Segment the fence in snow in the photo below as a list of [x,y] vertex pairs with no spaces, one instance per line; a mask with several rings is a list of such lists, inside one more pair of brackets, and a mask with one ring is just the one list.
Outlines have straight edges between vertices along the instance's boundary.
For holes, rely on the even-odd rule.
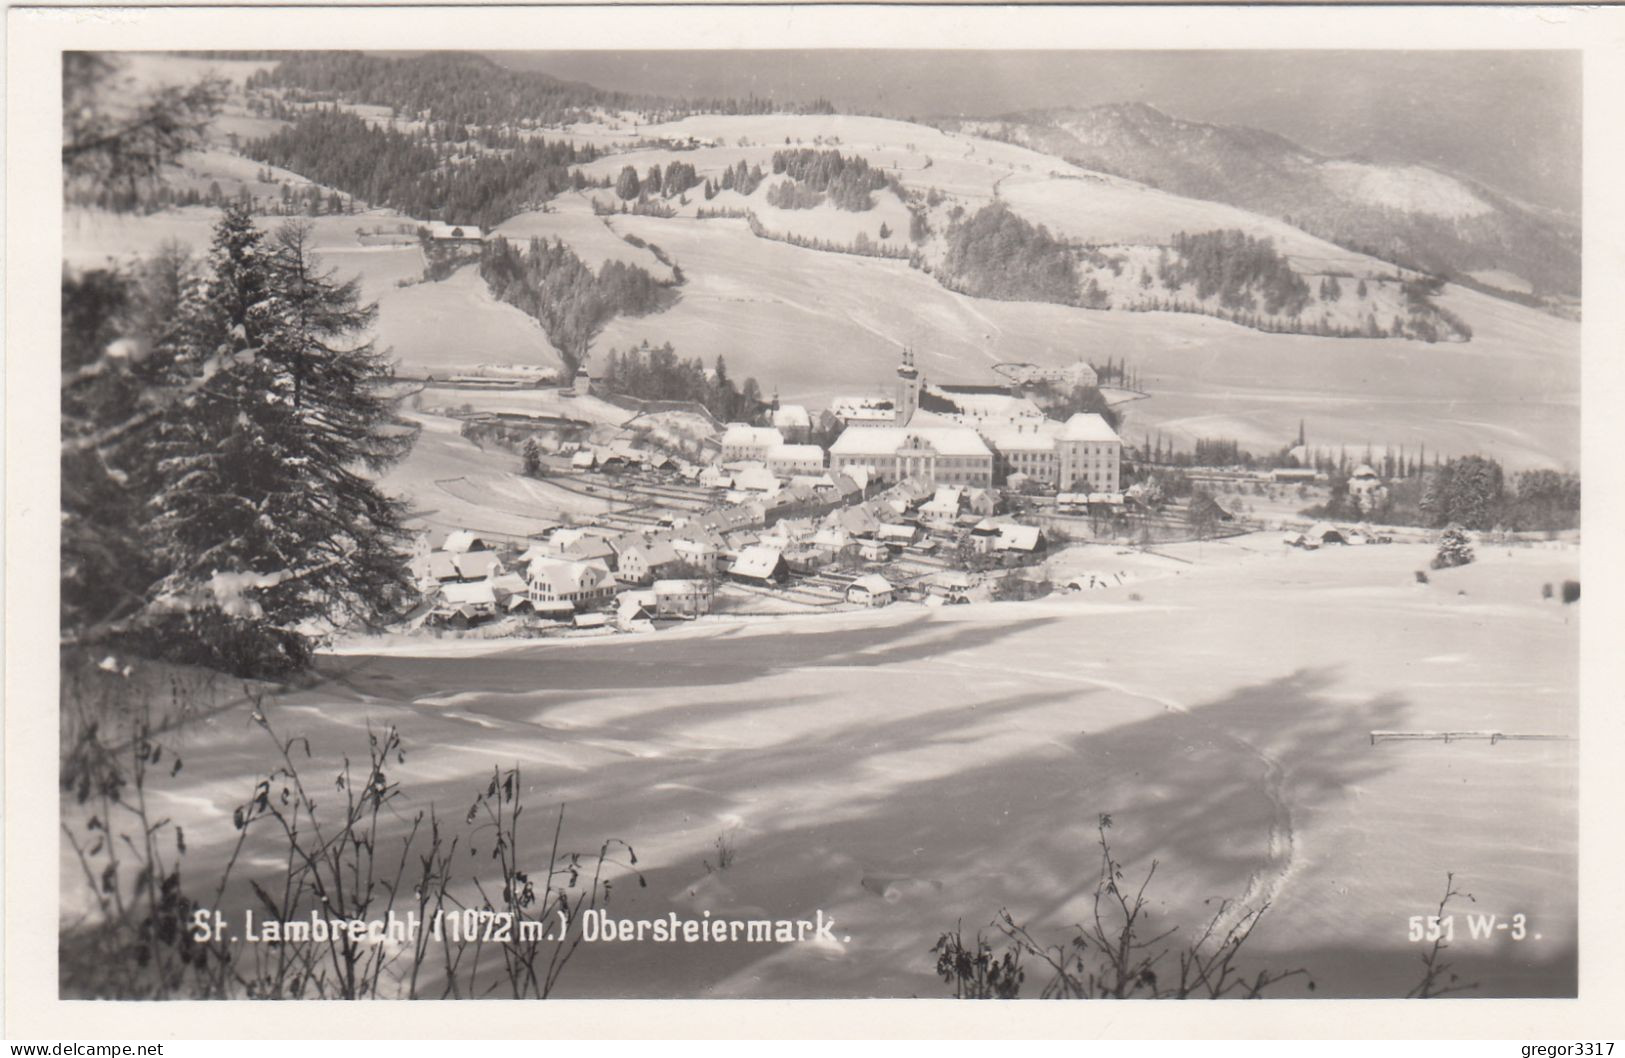
[[1369,732],[1371,745],[1387,741],[1489,741],[1492,745],[1500,741],[1576,741],[1575,737],[1567,735],[1506,733],[1497,731],[1391,731],[1384,730]]

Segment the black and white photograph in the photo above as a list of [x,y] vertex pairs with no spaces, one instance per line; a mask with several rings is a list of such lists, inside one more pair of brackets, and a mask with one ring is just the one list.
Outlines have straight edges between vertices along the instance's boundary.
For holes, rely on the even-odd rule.
[[[1582,260],[1587,63],[1580,47],[1428,47],[1097,46],[1083,33],[1046,35],[1035,11],[1019,47],[752,43],[748,33],[635,48],[554,46],[543,16],[473,47],[267,36],[277,48],[63,47],[33,94],[60,100],[60,190],[59,301],[10,304],[38,324],[37,372],[60,342],[59,461],[29,454],[60,481],[55,551],[20,557],[54,581],[58,652],[27,659],[60,714],[30,810],[51,816],[53,844],[29,852],[53,876],[51,993],[58,1000],[1575,999],[1597,927],[1581,923],[1581,718],[1618,697],[1582,697]],[[9,614],[47,631],[53,596],[8,594]]]

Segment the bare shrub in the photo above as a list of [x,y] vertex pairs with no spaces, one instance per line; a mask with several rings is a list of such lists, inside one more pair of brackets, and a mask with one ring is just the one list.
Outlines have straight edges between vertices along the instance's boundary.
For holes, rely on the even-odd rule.
[[[1479,982],[1463,982],[1453,969],[1451,963],[1444,961],[1443,956],[1448,947],[1445,933],[1438,930],[1429,948],[1422,955],[1423,975],[1419,982],[1406,994],[1405,998],[1434,998],[1458,992],[1476,989]],[[1438,906],[1435,922],[1445,920],[1445,908],[1454,897],[1464,896],[1470,901],[1476,902],[1472,894],[1456,890],[1454,883],[1454,874],[1447,875],[1445,892]]]
[[[246,686],[253,721],[275,745],[273,763],[232,813],[237,839],[205,905],[183,890],[179,862],[188,849],[182,828],[149,812],[146,793],[161,766],[178,773],[181,760],[157,740],[151,689],[115,666],[107,681],[82,673],[64,696],[64,717],[88,713],[127,718],[128,739],[107,723],[79,723],[62,767],[63,787],[82,808],[72,827],[64,810],[63,836],[80,862],[96,905],[92,912],[61,925],[62,994],[106,998],[547,998],[581,942],[582,915],[609,903],[617,879],[629,876],[644,885],[632,847],[616,839],[589,855],[562,848],[564,809],[552,822],[549,838],[533,849],[524,834],[521,772],[496,768],[457,826],[448,825],[431,806],[407,816],[394,770],[407,760],[396,729],[369,730],[366,757],[353,763],[346,755],[336,776],[312,785],[310,741],[275,731],[262,690]],[[343,929],[301,930],[253,944],[216,924],[245,922],[248,911],[261,923],[402,922],[400,933],[380,937]],[[268,850],[282,866],[270,874],[238,879],[250,850],[261,863]],[[174,715],[194,713],[187,688],[176,681]],[[495,870],[471,870],[473,862],[491,861]]]
[[956,924],[954,931],[942,935],[931,950],[937,957],[937,974],[955,988],[955,999],[1017,999],[1025,977],[1025,971],[1020,968],[1020,949],[1012,946],[997,956],[981,932],[976,933],[970,946],[966,945],[961,924]]
[[938,955],[937,972],[960,998],[1015,998],[1026,976],[1024,959],[1044,969],[1046,976],[1039,998],[1069,999],[1140,998],[1255,998],[1285,979],[1308,975],[1305,969],[1241,971],[1237,960],[1269,908],[1268,902],[1256,908],[1237,909],[1232,901],[1223,901],[1209,921],[1182,946],[1173,942],[1178,925],[1156,932],[1150,925],[1146,893],[1159,867],[1155,860],[1138,884],[1128,881],[1107,840],[1112,818],[1104,814],[1096,821],[1100,859],[1090,922],[1073,925],[1071,936],[1056,944],[1042,943],[1004,908],[992,924],[1008,943],[1004,952],[997,955],[979,933],[967,948],[960,928],[941,936],[932,951]]
[[728,868],[734,861],[736,852],[732,839],[729,833],[725,831],[715,839],[714,844],[717,854],[715,865],[708,859],[702,861],[707,873],[724,870]]

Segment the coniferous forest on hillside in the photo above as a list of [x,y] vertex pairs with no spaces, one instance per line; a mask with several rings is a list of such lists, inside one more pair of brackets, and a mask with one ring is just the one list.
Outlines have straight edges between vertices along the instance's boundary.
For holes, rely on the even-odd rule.
[[410,57],[383,57],[348,51],[288,53],[273,69],[254,75],[249,82],[250,89],[274,88],[302,98],[330,101],[339,100],[386,107],[408,118],[430,113],[436,121],[483,126],[557,126],[594,118],[595,108],[638,111],[651,118],[669,119],[688,113],[760,114],[765,113],[833,113],[833,106],[823,98],[794,104],[755,97],[682,100],[604,90],[585,84],[565,81],[537,72],[511,70],[477,54],[433,53]]
[[621,261],[609,261],[595,274],[564,242],[532,239],[526,252],[500,236],[483,247],[478,269],[496,298],[517,307],[537,320],[564,361],[566,377],[571,377],[587,358],[592,341],[616,315],[640,316],[661,311],[676,301],[676,290],[659,283],[647,270]]
[[386,206],[415,217],[491,227],[515,214],[534,207],[575,184],[570,167],[594,159],[596,151],[569,143],[507,134],[486,137],[494,142],[455,144],[430,141],[426,136],[375,127],[359,116],[332,108],[319,108],[301,114],[291,125],[268,137],[245,143],[243,153],[256,161],[285,168],[374,205]]

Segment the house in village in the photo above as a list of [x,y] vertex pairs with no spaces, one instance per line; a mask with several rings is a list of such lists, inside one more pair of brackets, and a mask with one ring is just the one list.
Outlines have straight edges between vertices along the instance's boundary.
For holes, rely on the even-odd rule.
[[490,619],[498,613],[496,596],[491,583],[487,580],[463,583],[454,582],[441,585],[436,591],[430,615],[430,621],[451,627],[466,628]]
[[877,563],[887,561],[891,555],[891,549],[886,543],[873,537],[860,537],[856,542],[859,557],[864,561]]
[[474,532],[466,529],[452,531],[447,536],[440,550],[455,554],[493,550],[492,545]]
[[623,631],[642,631],[653,630],[652,620],[656,613],[656,597],[652,590],[643,589],[623,592],[615,597],[615,625]]
[[968,601],[969,592],[975,587],[975,578],[969,571],[955,569],[948,569],[932,574],[926,585],[926,589],[930,596],[939,597],[949,602],[959,603]]
[[698,569],[713,571],[717,569],[725,543],[715,531],[702,531],[675,536],[671,541],[671,547],[683,564]]
[[420,554],[412,559],[409,569],[419,590],[425,593],[430,593],[442,583],[456,582],[461,579],[456,562],[457,555],[444,551],[439,550]]
[[828,551],[832,556],[838,555],[850,546],[851,542],[850,534],[838,525],[834,526],[825,525],[814,532],[807,542],[810,546]]
[[951,523],[959,514],[964,496],[967,490],[960,486],[938,485],[933,498],[921,507],[919,513],[921,518],[931,523]]
[[972,488],[966,490],[963,503],[964,508],[967,513],[983,517],[991,516],[997,512],[998,497],[991,489]]
[[567,602],[577,610],[588,609],[612,597],[616,586],[607,564],[601,560],[575,561],[567,559],[539,556],[532,560],[526,570],[529,597],[533,603]]
[[888,545],[898,547],[906,547],[914,543],[919,538],[919,529],[915,526],[902,523],[882,523],[876,533],[878,539]]
[[736,472],[732,479],[732,488],[738,492],[769,493],[777,491],[780,487],[779,478],[765,466],[748,466]]
[[452,558],[459,580],[466,581],[482,580],[499,575],[506,569],[496,551],[482,550],[457,553],[453,553]]
[[651,590],[654,597],[656,615],[662,617],[694,617],[710,612],[713,596],[711,585],[705,581],[692,579],[664,579],[655,581]]
[[819,446],[810,444],[780,444],[767,450],[764,459],[768,470],[777,478],[788,479],[798,476],[821,475],[824,469],[825,453]]
[[838,492],[845,498],[850,498],[855,494],[860,495],[868,491],[871,477],[866,468],[859,466],[854,466],[839,472],[832,472],[831,477]]
[[670,541],[661,537],[634,536],[630,541],[623,538],[617,553],[616,576],[623,583],[642,584],[647,583],[681,565],[683,561]]
[[855,604],[876,607],[885,606],[893,602],[895,591],[890,582],[878,574],[867,574],[857,578],[848,586],[846,595],[847,601]]
[[782,582],[788,574],[788,567],[780,549],[762,544],[757,544],[742,549],[728,571],[730,577],[741,582],[763,585]]
[[1040,527],[1014,524],[999,524],[998,535],[994,545],[994,551],[1022,554],[1035,554],[1043,549],[1045,543]]
[[831,512],[824,522],[827,526],[840,529],[852,536],[873,535],[879,528],[882,520],[866,505],[846,508]]
[[985,519],[974,526],[966,538],[966,542],[973,553],[980,555],[992,554],[996,550],[1000,537],[999,527],[990,520]]
[[698,484],[704,487],[711,488],[729,489],[733,487],[733,476],[717,466],[708,466],[699,471],[696,479]]
[[1309,541],[1318,546],[1334,544],[1348,544],[1346,533],[1330,523],[1320,522],[1312,526],[1306,535]]
[[771,427],[757,427],[735,422],[728,425],[721,439],[721,459],[723,463],[752,462],[765,464],[768,451],[784,445],[785,440],[778,430]]
[[803,487],[808,488],[820,495],[837,495],[834,479],[828,473],[822,474],[795,474],[790,476],[788,483],[791,488]]

